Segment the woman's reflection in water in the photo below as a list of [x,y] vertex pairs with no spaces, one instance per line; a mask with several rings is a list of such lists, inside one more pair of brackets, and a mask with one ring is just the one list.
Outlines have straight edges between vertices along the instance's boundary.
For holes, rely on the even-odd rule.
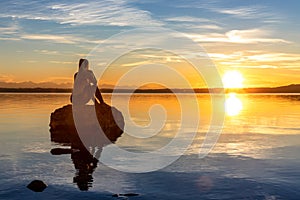
[[71,158],[74,164],[76,170],[76,174],[74,178],[73,177],[73,182],[77,184],[78,188],[83,191],[85,191],[89,189],[89,187],[93,187],[92,186],[93,179],[92,174],[97,166],[98,160],[97,158],[99,158],[102,150],[98,150],[97,154],[99,154],[99,157],[95,157],[89,152],[84,148],[79,151],[74,151],[76,152],[71,153]]
[[[77,184],[78,188],[83,191],[85,191],[92,187],[93,178],[92,175],[94,171],[97,166],[102,150],[101,146],[95,147],[91,147],[92,151],[88,151],[85,147],[80,140],[78,135],[75,137],[68,138],[70,139],[70,143],[61,143],[61,142],[60,138],[55,137],[51,137],[51,141],[59,143],[65,146],[67,145],[71,147],[70,149],[62,148],[55,148],[51,150],[51,154],[54,155],[71,154],[71,158],[73,162],[76,172],[74,179],[73,177],[73,182]],[[73,136],[77,134],[75,132]],[[54,131],[56,130],[51,130]]]

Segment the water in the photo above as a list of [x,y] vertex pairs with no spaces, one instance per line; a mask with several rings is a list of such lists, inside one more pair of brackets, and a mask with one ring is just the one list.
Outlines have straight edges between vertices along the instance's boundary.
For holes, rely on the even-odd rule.
[[[0,199],[158,199],[263,199],[267,200],[284,199],[300,199],[300,128],[299,124],[300,108],[300,96],[283,94],[277,95],[266,94],[254,95],[228,95],[226,103],[226,115],[222,133],[215,147],[209,155],[202,159],[198,158],[199,149],[209,126],[212,108],[209,95],[201,94],[197,95],[200,113],[200,125],[194,140],[183,156],[171,165],[160,170],[148,173],[125,173],[110,168],[99,162],[92,175],[91,187],[85,192],[79,190],[74,180],[76,176],[76,170],[70,155],[63,155],[55,156],[50,154],[50,149],[63,146],[50,141],[49,125],[50,113],[62,106],[69,103],[69,94],[0,94],[0,130],[1,134],[0,147]],[[128,129],[135,124],[143,126],[150,123],[149,108],[154,104],[160,104],[164,106],[167,118],[162,130],[157,136],[146,139],[133,137],[125,133],[115,144],[129,151],[138,152],[149,152],[162,147],[169,143],[176,134],[180,125],[180,104],[172,94],[139,94],[132,97],[129,105],[132,123],[126,117],[126,128]],[[36,178],[45,181],[49,187],[42,193],[35,193],[27,189],[26,185]],[[117,95],[114,105],[121,109],[126,95]],[[136,193],[140,196],[126,197],[111,197],[117,193]],[[124,164],[138,165],[135,160],[123,160],[119,159]],[[181,96],[184,102],[191,101],[192,96],[186,94]],[[152,133],[153,129],[145,129],[140,136],[146,136]],[[103,96],[106,102],[111,102],[111,96],[107,94]],[[188,138],[190,133],[188,129],[184,129]]]

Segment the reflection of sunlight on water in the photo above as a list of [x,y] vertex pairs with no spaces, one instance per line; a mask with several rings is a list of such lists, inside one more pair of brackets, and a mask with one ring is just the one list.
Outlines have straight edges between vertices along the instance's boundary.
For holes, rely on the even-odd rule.
[[49,152],[49,148],[50,148],[48,144],[50,143],[47,142],[34,142],[36,143],[26,144],[22,149],[22,151],[28,153],[47,153]]
[[226,114],[229,116],[235,116],[239,114],[243,107],[243,105],[240,99],[236,97],[236,94],[235,93],[231,93],[230,92],[229,97],[226,98],[225,104]]

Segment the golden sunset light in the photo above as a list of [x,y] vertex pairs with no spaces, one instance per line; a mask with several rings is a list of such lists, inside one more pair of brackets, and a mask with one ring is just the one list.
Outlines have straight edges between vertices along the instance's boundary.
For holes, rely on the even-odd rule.
[[233,70],[235,71],[228,71],[223,75],[222,79],[224,87],[225,88],[241,88],[243,87],[243,83],[244,79],[242,74],[240,72]]
[[235,93],[231,93],[230,92],[229,97],[226,98],[225,105],[225,110],[227,115],[230,116],[235,116],[239,114],[243,107],[243,105],[240,99],[238,98],[237,97]]
[[164,1],[154,0],[41,0],[1,0],[0,5],[0,152],[0,200],[35,199],[77,200],[84,199],[153,199],[166,200],[217,199],[300,200],[300,125],[300,1],[220,0],[209,1],[205,0]]

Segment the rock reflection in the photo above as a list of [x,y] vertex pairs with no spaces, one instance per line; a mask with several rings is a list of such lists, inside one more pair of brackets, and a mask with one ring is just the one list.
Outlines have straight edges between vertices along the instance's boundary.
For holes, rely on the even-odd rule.
[[[99,138],[88,145],[82,142],[81,137],[79,136],[74,123],[72,111],[72,105],[67,105],[54,111],[51,115],[50,122],[50,129],[51,141],[61,144],[65,148],[55,148],[51,150],[51,154],[54,155],[70,154],[76,171],[75,177],[73,178],[73,182],[76,183],[79,189],[85,191],[92,187],[93,178],[92,175],[98,163],[103,147],[115,141],[122,135],[124,127],[124,120],[121,112],[120,112],[115,108],[103,103],[104,104],[96,104],[96,108],[92,105],[85,105],[82,111],[82,116],[90,117],[93,112],[94,107],[95,109],[98,121],[97,123],[101,125],[104,135],[103,137],[98,137],[99,133],[89,131],[88,128],[86,134],[88,134],[89,138]],[[87,127],[96,125],[88,118],[81,122]],[[68,146],[71,148],[66,148]]]

